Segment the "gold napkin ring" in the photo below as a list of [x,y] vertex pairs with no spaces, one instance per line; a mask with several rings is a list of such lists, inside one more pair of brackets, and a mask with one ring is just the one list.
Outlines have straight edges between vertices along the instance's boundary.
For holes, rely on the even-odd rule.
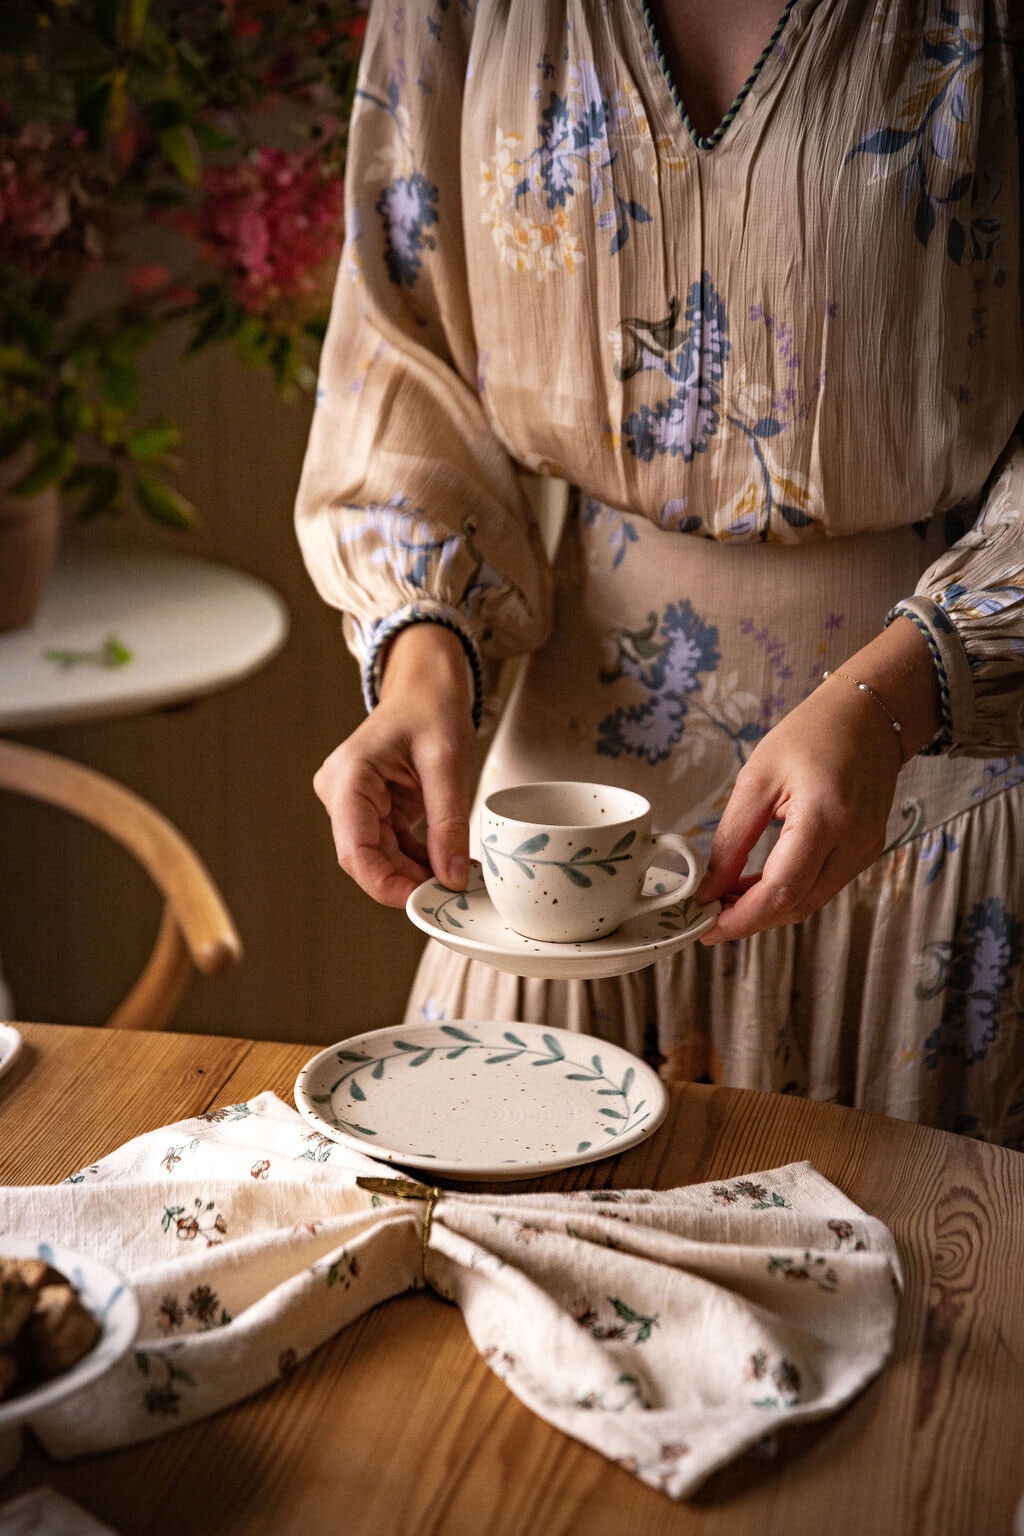
[[422,1280],[425,1285],[429,1283],[426,1276],[426,1259],[434,1208],[444,1192],[436,1186],[430,1186],[402,1178],[380,1178],[364,1176],[356,1176],[357,1186],[373,1194],[399,1199],[415,1200],[425,1203],[421,1251]]

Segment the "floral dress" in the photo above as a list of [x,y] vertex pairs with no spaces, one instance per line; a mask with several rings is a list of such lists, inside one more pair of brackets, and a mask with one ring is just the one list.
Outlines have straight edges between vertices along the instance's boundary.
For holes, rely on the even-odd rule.
[[[567,1025],[619,1041],[678,1076],[811,1095],[1019,1145],[1024,1131],[1024,444],[1013,435],[1024,408],[1020,242],[1024,28],[1010,0],[790,0],[754,72],[718,130],[701,138],[689,123],[643,0],[374,0],[351,136],[347,234],[296,515],[305,560],[322,597],[341,610],[372,708],[383,648],[409,622],[441,622],[462,638],[485,721],[500,662],[526,653],[483,766],[480,790],[540,777],[597,780],[638,788],[654,805],[656,826],[684,831],[707,849],[740,767],[770,727],[898,613],[920,627],[938,667],[945,719],[939,737],[901,772],[883,856],[805,923],[708,949],[695,944],[632,976],[584,983],[518,979],[428,945],[410,1001],[410,1016],[510,1018]],[[524,469],[573,487],[558,552],[550,565],[520,477]]]

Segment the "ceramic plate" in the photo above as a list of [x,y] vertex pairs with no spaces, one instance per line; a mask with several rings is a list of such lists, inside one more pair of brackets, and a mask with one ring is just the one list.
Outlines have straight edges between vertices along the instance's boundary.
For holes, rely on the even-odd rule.
[[22,1046],[22,1039],[18,1030],[11,1025],[0,1023],[0,1077],[4,1074],[14,1063],[20,1053]]
[[479,864],[473,862],[466,892],[454,892],[436,881],[427,881],[411,894],[405,907],[409,917],[421,930],[464,957],[482,961],[499,970],[521,976],[563,980],[602,978],[634,972],[689,944],[713,926],[721,906],[717,902],[702,906],[691,899],[660,911],[629,919],[607,937],[578,943],[551,943],[525,938],[507,926],[495,910],[485,888]]
[[469,1179],[525,1179],[620,1152],[649,1136],[659,1126],[667,1107],[667,1092],[654,1071],[622,1048],[576,1033],[526,1023],[456,1021],[390,1027],[346,1040],[319,1053],[299,1072],[294,1097],[299,1111],[319,1132],[381,1160]]
[[70,1370],[32,1390],[0,1402],[0,1429],[22,1423],[98,1378],[124,1354],[134,1341],[139,1321],[139,1309],[135,1296],[114,1271],[90,1256],[45,1242],[0,1235],[0,1254],[9,1258],[39,1257],[62,1272],[77,1290],[83,1304],[102,1324],[101,1335],[95,1346]]

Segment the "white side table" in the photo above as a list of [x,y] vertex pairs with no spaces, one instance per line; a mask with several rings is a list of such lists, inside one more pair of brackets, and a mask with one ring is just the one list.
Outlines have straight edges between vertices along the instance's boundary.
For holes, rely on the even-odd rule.
[[[77,543],[70,539],[61,553],[33,623],[25,628],[0,637],[0,730],[24,730],[126,716],[204,696],[250,675],[280,650],[290,622],[283,600],[265,583],[237,570],[204,559],[130,545]],[[63,664],[47,656],[48,651],[80,656],[99,655],[110,636],[131,653],[131,659],[121,666],[108,666],[95,659]]]

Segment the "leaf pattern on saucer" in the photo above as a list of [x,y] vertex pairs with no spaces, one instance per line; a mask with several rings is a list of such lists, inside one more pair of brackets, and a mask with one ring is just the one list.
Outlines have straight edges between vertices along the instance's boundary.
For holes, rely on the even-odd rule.
[[[418,1068],[437,1056],[450,1061],[475,1051],[484,1066],[496,1066],[513,1061],[528,1060],[532,1066],[562,1068],[567,1081],[592,1085],[596,1097],[607,1100],[597,1111],[600,1129],[609,1142],[643,1125],[652,1114],[646,1098],[633,1098],[636,1070],[629,1065],[619,1081],[607,1074],[601,1055],[594,1052],[587,1061],[572,1061],[556,1036],[548,1031],[541,1035],[541,1048],[530,1044],[510,1029],[504,1030],[500,1040],[485,1040],[452,1024],[441,1024],[438,1030],[448,1038],[435,1044],[416,1043],[398,1038],[378,1055],[340,1046],[333,1053],[343,1070],[323,1093],[312,1093],[311,1100],[339,1129],[373,1137],[378,1133],[371,1127],[355,1124],[350,1116],[355,1104],[366,1103],[389,1071]],[[577,1144],[577,1153],[589,1151],[595,1143],[588,1140]],[[337,1095],[343,1095],[340,1107],[335,1104]]]

